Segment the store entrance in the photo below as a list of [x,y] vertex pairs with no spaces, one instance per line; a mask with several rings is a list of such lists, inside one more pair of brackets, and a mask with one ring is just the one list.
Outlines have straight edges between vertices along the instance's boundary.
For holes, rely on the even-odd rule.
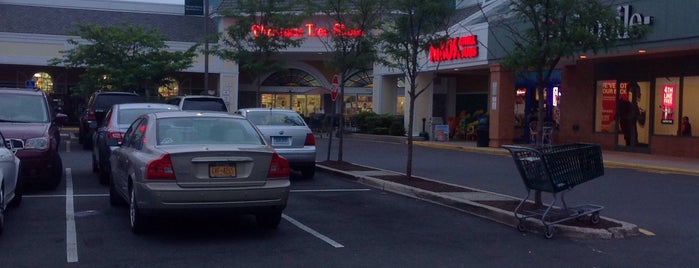
[[618,88],[616,102],[616,117],[615,115],[617,134],[616,145],[620,150],[639,151],[647,151],[649,147],[650,138],[650,124],[648,118],[648,113],[650,105],[650,94],[651,82],[647,81],[620,81],[616,88]]

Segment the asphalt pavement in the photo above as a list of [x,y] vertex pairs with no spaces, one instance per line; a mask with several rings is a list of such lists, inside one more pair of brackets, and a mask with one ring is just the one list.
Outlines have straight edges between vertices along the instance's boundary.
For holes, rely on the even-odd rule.
[[[420,199],[453,208],[474,215],[517,228],[520,223],[512,210],[503,209],[503,206],[494,204],[511,202],[518,203],[521,198],[496,193],[441,181],[437,178],[418,177],[419,179],[444,185],[437,190],[423,187],[414,187],[403,181],[385,179],[394,176],[399,176],[405,174],[370,166],[364,166],[360,169],[327,164],[318,161],[317,167],[323,170],[339,174],[363,184],[387,191]],[[617,167],[644,170],[656,172],[678,173],[699,176],[699,159],[654,155],[603,150],[602,155],[605,167]],[[561,236],[577,238],[612,239],[641,235],[645,231],[634,224],[606,217],[601,217],[603,224],[599,225],[591,224],[580,224],[578,220],[573,220],[551,225],[553,233],[557,236]],[[418,146],[426,146],[436,148],[467,151],[488,154],[496,154],[509,155],[509,151],[502,148],[478,147],[474,141],[452,141],[444,142],[417,140],[413,143]],[[404,143],[406,137],[392,137],[357,134],[348,134],[345,138],[356,139],[365,139],[377,141]],[[545,233],[546,228],[539,218],[527,218],[525,221],[526,231],[537,233]]]

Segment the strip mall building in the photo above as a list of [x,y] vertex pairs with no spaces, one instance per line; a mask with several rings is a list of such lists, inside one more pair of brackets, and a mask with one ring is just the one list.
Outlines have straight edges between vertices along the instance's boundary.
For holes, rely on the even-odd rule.
[[[501,67],[497,60],[503,55],[502,42],[507,41],[506,33],[490,28],[476,4],[481,3],[486,15],[507,13],[507,0],[456,0],[458,22],[451,28],[452,39],[447,49],[431,51],[427,69],[418,76],[418,83],[432,85],[416,101],[415,129],[407,131],[413,135],[456,120],[461,114],[485,111],[490,117],[489,146],[525,142],[529,139],[527,117],[538,97],[546,98],[546,119],[555,122],[553,143],[588,142],[601,144],[604,149],[699,158],[698,129],[687,136],[680,136],[682,117],[687,116],[692,124],[699,124],[699,90],[699,29],[698,2],[640,0],[619,2],[615,8],[622,20],[629,25],[647,24],[651,32],[632,45],[622,45],[607,52],[565,60],[554,73],[545,96],[535,96],[532,84]],[[71,88],[79,81],[79,70],[47,66],[48,59],[61,56],[59,51],[70,48],[67,41],[75,23],[114,24],[125,22],[156,28],[166,35],[171,49],[184,49],[204,39],[205,28],[221,32],[232,22],[221,17],[184,16],[184,6],[103,0],[61,0],[57,1],[21,0],[4,0],[0,5],[0,84],[4,86],[23,86],[30,81],[64,102],[70,115],[79,108],[79,100],[69,97]],[[307,116],[330,113],[333,102],[329,91],[334,73],[325,66],[328,53],[322,42],[313,35],[332,28],[333,22],[319,15],[300,25],[306,36],[302,47],[285,50],[278,56],[286,63],[287,71],[271,74],[262,78],[262,105],[266,107],[284,107],[293,109]],[[212,93],[223,97],[232,109],[254,106],[258,92],[252,80],[239,71],[237,64],[210,56],[208,60],[200,55],[192,67],[173,76],[175,84],[158,89],[160,96]],[[359,73],[347,80],[344,99],[338,102],[346,117],[361,111],[400,115],[407,114],[406,88],[401,74],[376,65],[373,71]],[[643,116],[634,121],[637,136],[630,141],[619,127],[623,100],[636,100]],[[231,5],[232,1],[212,1],[212,15],[220,6]]]

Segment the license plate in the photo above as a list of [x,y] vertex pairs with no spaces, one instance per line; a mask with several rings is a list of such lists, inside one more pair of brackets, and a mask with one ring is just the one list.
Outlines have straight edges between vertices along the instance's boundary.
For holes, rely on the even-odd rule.
[[212,178],[231,177],[235,177],[236,175],[236,168],[235,164],[231,163],[211,163],[209,166],[209,176]]
[[278,146],[283,145],[287,146],[291,145],[291,137],[289,136],[271,136],[271,142],[273,146]]

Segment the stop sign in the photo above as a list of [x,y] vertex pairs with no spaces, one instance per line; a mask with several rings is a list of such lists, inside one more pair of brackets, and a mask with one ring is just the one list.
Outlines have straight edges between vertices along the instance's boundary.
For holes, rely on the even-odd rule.
[[331,97],[332,101],[335,101],[337,99],[338,93],[339,81],[337,73],[336,75],[334,75],[332,79],[331,90]]

